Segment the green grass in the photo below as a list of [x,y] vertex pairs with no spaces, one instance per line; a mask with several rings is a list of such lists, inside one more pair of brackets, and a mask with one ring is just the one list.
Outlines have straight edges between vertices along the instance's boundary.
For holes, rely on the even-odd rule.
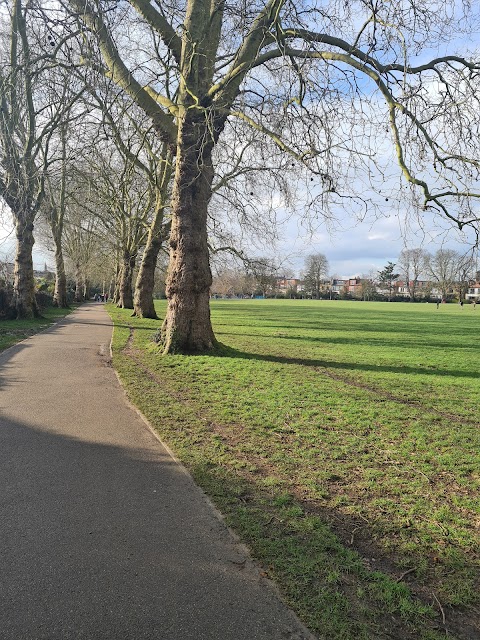
[[480,311],[469,307],[380,303],[246,300],[212,302],[212,321],[222,348],[211,356],[161,356],[151,338],[160,322],[132,319],[129,312],[109,307],[116,324],[113,344],[115,365],[131,397],[220,508],[229,523],[247,543],[270,577],[277,581],[286,599],[312,630],[331,640],[390,638],[434,639],[478,637],[479,601],[480,369],[479,346]]
[[42,310],[42,317],[33,319],[11,320],[4,320],[0,319],[0,352],[38,332],[44,330],[57,321],[70,313],[74,309],[60,309],[52,307]]

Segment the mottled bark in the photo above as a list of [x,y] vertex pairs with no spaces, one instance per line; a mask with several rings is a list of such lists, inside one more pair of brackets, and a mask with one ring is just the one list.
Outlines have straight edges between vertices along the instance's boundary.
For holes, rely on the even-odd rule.
[[33,269],[32,249],[34,244],[33,229],[33,222],[29,221],[31,216],[22,216],[17,216],[16,225],[16,237],[17,243],[15,260],[14,265],[14,285],[12,305],[15,314],[17,318],[30,318],[39,316],[35,298],[35,289]]
[[74,300],[78,303],[83,302],[84,298],[84,287],[83,276],[80,265],[78,262],[75,266],[75,293]]
[[136,255],[131,255],[129,251],[125,251],[123,254],[120,272],[117,306],[121,308],[133,309],[133,275],[136,263]]
[[[166,287],[168,306],[160,337],[165,353],[191,353],[211,350],[216,344],[210,317],[209,300],[212,277],[209,262],[209,254],[207,240],[207,210],[211,195],[211,186],[213,178],[213,169],[211,159],[211,151],[205,148],[205,142],[210,137],[202,114],[191,115],[187,114],[180,128],[177,147],[176,168],[172,201],[172,218],[170,240],[170,259]],[[199,121],[195,122],[195,116]]]
[[157,263],[158,255],[162,246],[163,238],[160,230],[152,228],[149,233],[136,281],[134,297],[134,312],[137,317],[157,319],[158,317],[155,310],[153,297],[155,276],[155,271]]
[[55,250],[55,264],[56,274],[54,295],[53,302],[55,306],[63,308],[68,308],[67,291],[67,282],[61,242],[61,235],[54,234]]

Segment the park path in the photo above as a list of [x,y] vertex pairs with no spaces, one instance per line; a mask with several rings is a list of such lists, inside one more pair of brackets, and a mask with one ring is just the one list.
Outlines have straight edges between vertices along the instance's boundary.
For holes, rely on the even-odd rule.
[[102,304],[86,304],[49,330],[32,337],[0,355],[0,640],[274,640],[311,638],[255,568],[183,468],[170,455],[129,405],[108,361],[112,324]]

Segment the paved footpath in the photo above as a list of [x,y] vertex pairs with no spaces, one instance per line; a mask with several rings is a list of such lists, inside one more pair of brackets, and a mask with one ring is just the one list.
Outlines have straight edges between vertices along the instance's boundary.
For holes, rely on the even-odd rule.
[[85,304],[56,326],[0,354],[0,640],[299,640],[311,638],[248,559],[184,469],[176,463],[127,402],[108,360],[112,324],[101,304]]

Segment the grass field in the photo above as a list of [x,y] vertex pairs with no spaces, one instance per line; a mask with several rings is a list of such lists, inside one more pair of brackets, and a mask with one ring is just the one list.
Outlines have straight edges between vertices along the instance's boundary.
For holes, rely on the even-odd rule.
[[109,307],[116,323],[113,347],[115,364],[130,396],[225,515],[227,521],[248,544],[268,575],[279,584],[286,600],[319,637],[336,640],[388,638],[430,640],[437,638],[479,638],[480,438],[480,309],[450,305],[377,303],[314,301],[213,301],[212,318],[221,349],[214,356],[160,356],[151,338],[160,322],[130,318],[130,312]]
[[42,310],[42,318],[19,320],[0,320],[0,352],[13,345],[46,328],[72,311],[72,309],[58,309],[54,307]]

